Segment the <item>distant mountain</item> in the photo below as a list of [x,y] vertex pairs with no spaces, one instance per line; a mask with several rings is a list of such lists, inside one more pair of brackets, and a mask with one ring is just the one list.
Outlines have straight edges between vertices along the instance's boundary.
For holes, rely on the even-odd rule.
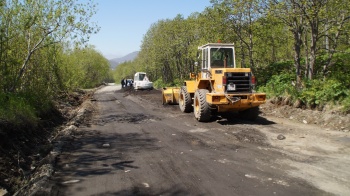
[[136,51],[134,52],[133,52],[123,57],[111,59],[109,60],[110,64],[110,66],[113,70],[114,69],[120,64],[125,62],[134,60],[137,56],[139,52],[140,51]]

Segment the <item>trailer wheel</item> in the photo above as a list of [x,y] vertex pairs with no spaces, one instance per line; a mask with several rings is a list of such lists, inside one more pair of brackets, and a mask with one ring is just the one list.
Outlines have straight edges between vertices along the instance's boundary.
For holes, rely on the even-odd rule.
[[260,112],[259,109],[259,107],[254,107],[243,111],[239,111],[239,117],[243,119],[250,120],[255,120],[258,116]]
[[206,95],[209,91],[205,89],[200,89],[196,91],[194,97],[194,106],[193,104],[195,118],[199,121],[202,122],[206,122],[210,120],[211,115],[211,111],[209,105],[206,100]]
[[186,86],[182,86],[180,90],[179,97],[179,107],[181,111],[187,113],[192,112],[193,109],[192,104],[192,100],[190,95],[187,90],[187,88]]

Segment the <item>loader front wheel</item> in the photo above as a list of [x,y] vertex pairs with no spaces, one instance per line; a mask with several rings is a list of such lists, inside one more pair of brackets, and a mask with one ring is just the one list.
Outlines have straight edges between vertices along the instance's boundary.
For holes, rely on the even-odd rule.
[[211,111],[209,105],[206,100],[206,95],[209,91],[205,89],[200,89],[196,91],[194,97],[194,106],[193,104],[195,118],[199,121],[202,122],[206,122],[210,120],[211,115]]
[[181,111],[187,113],[192,112],[193,108],[192,105],[192,100],[190,95],[187,90],[187,88],[186,86],[182,86],[180,90],[179,99],[179,107]]

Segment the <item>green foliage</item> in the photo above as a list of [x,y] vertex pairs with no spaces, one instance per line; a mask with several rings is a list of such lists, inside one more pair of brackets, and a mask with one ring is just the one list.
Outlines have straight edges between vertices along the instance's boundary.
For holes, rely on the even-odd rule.
[[290,37],[290,33],[288,29],[274,17],[268,16],[262,17],[256,22],[256,34],[257,34],[254,38],[254,45],[255,43],[254,51],[255,51],[254,55],[254,59],[256,63],[257,69],[256,71],[259,71],[259,69],[263,68],[267,65],[282,63],[287,63],[292,69],[293,65],[292,62],[288,63],[287,59],[293,59],[293,41]]
[[[139,71],[147,72],[157,88],[168,86],[181,86],[190,71],[190,67],[197,59],[197,47],[206,43],[215,42],[220,39],[224,42],[230,43],[234,42],[236,47],[236,63],[238,67],[249,67],[254,68],[254,74],[257,78],[258,90],[267,93],[269,97],[289,96],[294,100],[298,99],[309,105],[321,105],[330,102],[347,104],[349,102],[346,96],[350,87],[350,56],[348,40],[350,27],[349,20],[344,20],[350,12],[349,6],[339,6],[342,1],[317,1],[309,2],[312,6],[308,7],[305,1],[296,6],[298,2],[281,1],[231,0],[211,0],[212,6],[207,8],[201,13],[194,14],[186,19],[179,15],[172,19],[160,20],[152,25],[144,37],[138,58],[134,61],[118,66],[114,73],[114,78],[118,81],[122,78]],[[301,71],[298,80],[298,86],[296,70]],[[310,26],[315,20],[319,26]],[[310,38],[316,38],[312,43]],[[312,75],[306,71],[311,70]],[[325,48],[325,42],[329,43]]]
[[113,70],[110,69],[108,72],[106,79],[105,78],[104,82],[109,83],[115,83],[116,81],[113,76]]
[[[57,1],[53,0],[38,0],[36,1],[8,1],[0,14],[1,30],[1,34],[0,71],[1,75],[7,74],[6,81],[0,85],[4,87],[1,90],[13,92],[21,92],[25,88],[27,91],[27,85],[33,85],[37,79],[46,77],[47,72],[42,72],[41,70],[49,71],[51,65],[54,60],[55,54],[47,51],[63,44],[63,40],[67,40],[78,44],[84,44],[91,34],[97,32],[98,28],[94,24],[88,23],[95,11],[95,5],[88,1],[85,3],[80,3],[76,0]],[[49,55],[51,60],[47,63],[41,62]]]
[[0,106],[0,121],[6,121],[9,123],[17,125],[21,125],[27,123],[32,124],[36,124],[38,121],[37,115],[37,111],[38,107],[35,107],[36,103],[33,103],[35,99],[31,96],[33,95],[13,94],[8,94],[0,93],[0,102],[2,103]]
[[113,76],[114,80],[118,83],[123,79],[125,78],[128,79],[133,79],[136,72],[140,72],[144,71],[144,68],[137,69],[136,67],[137,67],[135,62],[126,62],[119,64],[113,72]]
[[300,99],[304,101],[306,103],[311,106],[315,106],[317,105],[321,106],[329,102],[333,102],[334,103],[338,102],[342,100],[346,97],[348,89],[342,85],[342,83],[338,81],[330,79],[325,81],[321,80],[318,80],[314,79],[316,80],[311,80],[306,82],[305,88],[303,90],[300,95]]
[[269,81],[267,82],[265,86],[260,86],[259,91],[267,93],[267,95],[270,99],[272,97],[289,96],[293,95],[294,98],[296,98],[298,94],[298,93],[295,87],[291,81],[295,81],[295,76],[292,74],[282,74],[278,75],[273,75]]
[[[344,1],[307,1],[303,2],[275,1],[211,0],[212,6],[207,8],[201,13],[195,13],[186,19],[179,15],[172,19],[160,20],[150,26],[142,41],[141,50],[138,57],[135,61],[120,65],[114,72],[114,77],[117,81],[138,71],[145,71],[154,82],[154,86],[158,88],[166,86],[181,86],[190,71],[190,67],[197,59],[197,47],[206,43],[215,42],[220,39],[222,42],[235,43],[236,49],[236,63],[238,67],[249,67],[253,68],[257,81],[259,91],[267,92],[269,97],[280,96],[290,96],[294,100],[298,99],[309,105],[324,104],[328,102],[333,102],[345,104],[349,102],[346,96],[350,87],[350,54],[348,37],[350,36],[350,23],[347,16],[350,12],[349,5],[340,6]],[[297,79],[296,68],[300,71],[300,85],[296,86]],[[308,74],[307,70],[312,70],[312,74]],[[318,26],[310,26],[316,22]],[[311,38],[315,38],[312,43]]]
[[341,102],[343,106],[343,112],[347,113],[348,115],[350,112],[350,90],[347,90],[346,92],[346,96]]
[[196,16],[192,16],[185,20],[180,14],[172,20],[162,20],[152,25],[145,36],[141,46],[141,50],[137,62],[140,67],[138,68],[144,67],[144,69],[149,75],[151,80],[156,80],[161,77],[164,83],[172,83],[177,78],[183,79],[189,73],[190,65],[194,63],[196,56],[197,48],[199,44],[197,37],[201,37],[197,34],[201,33],[197,28],[198,24],[196,22]]
[[[40,0],[36,1],[4,1],[0,6],[0,90],[1,100],[6,105],[2,106],[1,115],[13,120],[17,118],[15,112],[23,116],[19,110],[23,109],[23,113],[34,119],[50,105],[50,101],[58,92],[80,88],[91,88],[103,82],[114,81],[118,82],[123,78],[133,78],[134,72],[145,71],[156,88],[167,86],[180,86],[188,76],[191,67],[197,59],[197,47],[201,45],[219,40],[229,43],[235,43],[237,67],[252,67],[258,82],[259,91],[267,92],[269,97],[278,96],[290,96],[294,99],[299,99],[310,105],[321,105],[329,102],[342,103],[346,109],[350,107],[349,93],[350,83],[350,51],[349,47],[350,25],[348,18],[350,11],[349,5],[336,0],[301,2],[295,8],[297,2],[284,1],[230,0],[211,0],[212,6],[207,8],[201,13],[195,13],[187,18],[179,15],[172,19],[160,20],[152,25],[143,38],[140,53],[136,60],[119,65],[115,70],[111,71],[107,60],[92,47],[82,47],[92,33],[97,33],[99,28],[89,21],[97,9],[91,0],[81,4],[78,0],[57,1],[53,0]],[[297,89],[293,84],[296,79],[295,68],[298,64],[303,78],[314,78],[314,80],[304,81],[304,87]],[[312,77],[304,75],[308,65],[312,65]],[[300,48],[298,56],[295,44]],[[296,32],[301,34],[297,41]],[[317,22],[318,26],[309,26]],[[318,38],[311,43],[311,38]],[[6,110],[11,111],[6,116]],[[39,107],[42,103],[46,107]],[[306,3],[311,3],[309,7]]]
[[164,88],[162,87],[167,87],[168,85],[163,82],[162,78],[160,78],[155,81],[153,83],[154,88],[159,89]]
[[[255,73],[254,73],[257,78],[259,87],[260,86],[265,85],[267,82],[276,80],[277,79],[282,79],[280,78],[276,78],[277,75],[279,75],[279,77],[283,77],[287,79],[289,78],[293,78],[294,71],[293,62],[289,61],[283,61],[281,62],[277,62],[269,64],[266,66],[262,67],[258,67],[258,68]],[[275,76],[276,77],[272,79],[273,76]]]
[[154,82],[153,83],[154,87],[158,89],[160,89],[164,87],[179,87],[183,85],[183,80],[177,79],[176,78],[173,82],[169,83],[165,83],[162,79],[163,78],[160,78]]
[[[16,123],[31,122],[36,123],[39,116],[51,109],[52,105],[52,100],[57,93],[75,88],[95,86],[103,81],[103,79],[108,78],[109,64],[107,60],[91,48],[85,50],[85,55],[81,55],[77,52],[73,54],[69,52],[72,44],[77,48],[81,48],[86,42],[92,33],[97,33],[99,29],[95,24],[90,23],[91,18],[95,12],[96,6],[89,0],[82,3],[77,0],[55,1],[57,0],[39,0],[35,1],[2,1],[0,8],[0,99],[1,103],[0,110],[0,120]],[[66,42],[70,42],[69,46]],[[78,61],[71,61],[75,59]]]
[[87,88],[91,88],[95,87],[110,78],[110,71],[109,64],[108,60],[103,57],[100,53],[93,49],[93,47],[88,47],[90,48],[78,49],[78,48],[68,54],[63,56],[64,60],[62,61],[61,68],[64,85],[66,89]]
[[350,88],[350,49],[348,49],[344,52],[346,53],[335,53],[333,58],[331,66],[327,68],[326,75],[329,78],[335,79],[341,82],[342,82],[342,84],[348,88]]
[[349,100],[350,91],[342,82],[332,79],[323,80],[317,79],[304,81],[304,88],[297,90],[291,81],[294,81],[294,74],[282,74],[280,75],[273,75],[266,85],[259,88],[259,91],[266,92],[269,98],[276,97],[291,97],[292,100],[300,100],[310,108],[321,107],[325,105],[330,103],[335,104],[340,104],[344,106],[344,111],[346,112],[350,111],[350,98]]

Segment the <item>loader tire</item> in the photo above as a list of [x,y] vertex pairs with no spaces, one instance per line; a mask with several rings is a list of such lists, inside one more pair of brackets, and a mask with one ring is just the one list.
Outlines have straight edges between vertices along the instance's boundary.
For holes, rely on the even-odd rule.
[[179,107],[182,112],[187,113],[192,112],[193,109],[192,104],[192,100],[190,95],[187,90],[187,88],[186,86],[182,86],[180,90],[179,99]]
[[211,111],[209,105],[206,100],[206,95],[209,91],[205,89],[200,89],[196,91],[194,97],[194,103],[193,105],[195,118],[200,122],[207,122],[210,120],[211,116]]
[[250,120],[255,120],[258,116],[260,112],[259,109],[259,107],[254,107],[243,111],[239,111],[239,117],[243,119]]

